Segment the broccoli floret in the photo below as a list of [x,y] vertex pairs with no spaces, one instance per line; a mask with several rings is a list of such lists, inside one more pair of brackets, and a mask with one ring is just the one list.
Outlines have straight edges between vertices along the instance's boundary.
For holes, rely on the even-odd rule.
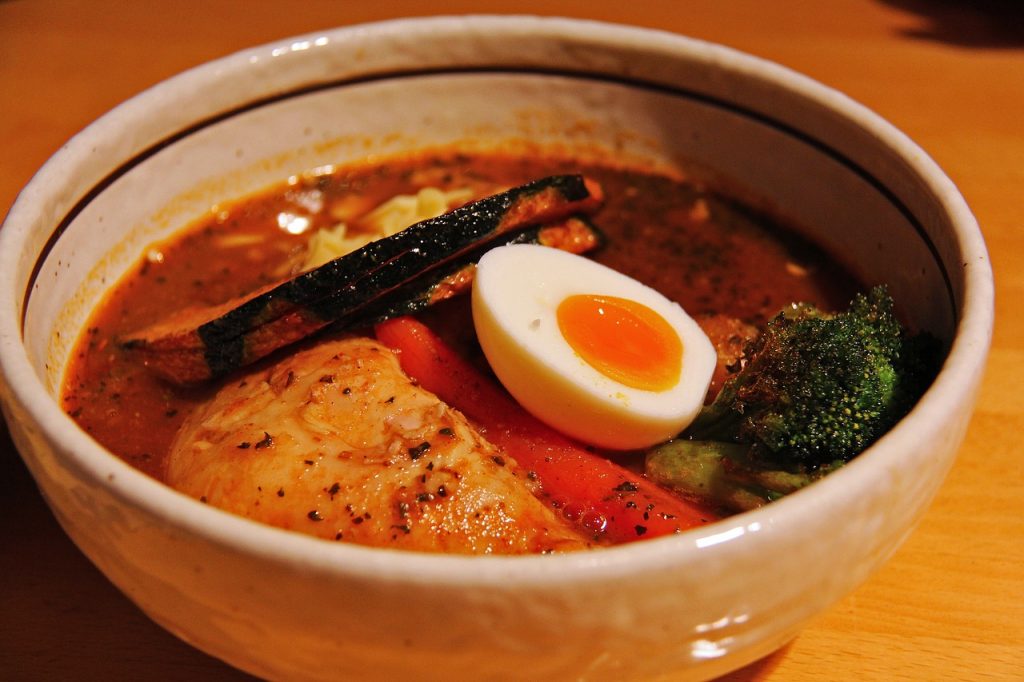
[[[808,304],[794,304],[774,317],[746,351],[746,363],[723,387],[718,396],[677,440],[655,449],[649,457],[657,480],[669,469],[686,470],[685,466],[666,465],[666,458],[700,458],[704,467],[725,467],[714,476],[771,498],[771,486],[762,486],[765,480],[778,480],[783,473],[804,476],[807,482],[856,456],[905,415],[929,385],[940,363],[939,342],[929,335],[907,336],[893,313],[893,302],[885,287],[876,287],[866,295],[857,295],[845,312],[830,314]],[[783,487],[792,489],[792,480]]]
[[748,349],[746,365],[725,384],[713,404],[704,409],[684,435],[688,438],[751,444],[755,456],[794,471],[849,460],[868,446],[907,413],[933,376],[939,350],[923,337],[908,338],[893,312],[893,301],[884,287],[876,287],[866,295],[858,294],[844,313],[828,314],[809,304],[794,304],[774,317]]

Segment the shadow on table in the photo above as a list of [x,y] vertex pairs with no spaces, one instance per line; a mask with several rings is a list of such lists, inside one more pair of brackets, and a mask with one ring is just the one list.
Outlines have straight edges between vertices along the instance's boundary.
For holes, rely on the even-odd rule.
[[792,643],[791,643],[758,660],[730,673],[715,679],[715,682],[758,682],[769,679],[775,669],[787,655]]
[[916,39],[937,41],[969,48],[1007,48],[1024,47],[1024,0],[880,0],[883,4],[898,8],[922,18],[924,22],[920,27],[901,31],[906,36]]

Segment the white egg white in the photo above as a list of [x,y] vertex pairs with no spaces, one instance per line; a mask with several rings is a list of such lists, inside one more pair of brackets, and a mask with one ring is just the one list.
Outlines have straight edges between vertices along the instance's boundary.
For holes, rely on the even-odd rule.
[[[587,258],[540,245],[511,245],[490,250],[478,263],[473,287],[472,304],[474,323],[483,351],[499,380],[524,408],[555,429],[584,442],[610,449],[634,449],[650,446],[675,436],[693,420],[703,404],[716,362],[716,350],[698,325],[681,307],[650,287]],[[561,335],[556,316],[557,307],[566,297],[577,294],[613,296],[639,302],[661,315],[677,333],[683,344],[682,370],[677,384],[663,391],[634,389],[606,376],[582,359]]]

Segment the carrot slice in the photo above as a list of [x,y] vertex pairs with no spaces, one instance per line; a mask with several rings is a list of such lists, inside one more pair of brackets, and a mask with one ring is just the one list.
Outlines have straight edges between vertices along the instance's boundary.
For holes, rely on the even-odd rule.
[[539,421],[528,413],[493,381],[456,353],[425,325],[411,317],[398,317],[376,325],[376,334],[379,341],[396,351],[403,369],[422,386],[463,413],[478,426],[485,437],[538,477],[544,492],[570,518],[597,535],[617,543],[670,534],[717,520],[717,516],[705,508],[675,496],[640,476],[591,451]]

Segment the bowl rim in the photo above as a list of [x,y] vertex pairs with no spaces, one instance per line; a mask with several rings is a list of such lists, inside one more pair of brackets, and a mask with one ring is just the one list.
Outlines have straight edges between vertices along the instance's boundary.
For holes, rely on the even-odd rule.
[[[713,551],[728,555],[740,537],[764,535],[769,527],[789,527],[806,514],[813,514],[872,485],[874,465],[913,447],[957,412],[965,387],[976,391],[991,341],[994,291],[992,273],[981,232],[961,193],[928,155],[890,123],[839,92],[778,64],[714,43],[654,29],[556,17],[478,15],[454,17],[408,18],[330,29],[284,39],[248,49],[199,65],[156,85],[115,107],[75,136],[46,162],[16,199],[0,232],[0,289],[7,301],[0,311],[0,374],[7,395],[37,420],[39,431],[60,448],[79,473],[100,484],[119,500],[184,531],[243,554],[320,571],[379,580],[458,586],[477,585],[497,588],[595,580],[685,564]],[[487,31],[496,38],[528,34],[569,41],[584,39],[614,47],[637,47],[740,71],[827,107],[871,133],[900,156],[926,184],[950,220],[963,263],[964,287],[955,337],[939,376],[911,413],[853,462],[808,488],[758,510],[742,513],[682,534],[589,551],[546,556],[458,556],[383,549],[331,542],[255,522],[205,505],[136,470],[95,442],[66,415],[32,368],[22,339],[21,296],[28,296],[25,282],[16,281],[17,264],[30,231],[40,219],[39,206],[95,140],[117,134],[117,128],[136,119],[181,89],[244,72],[257,62],[274,54],[311,55],[340,41],[372,41],[383,36],[440,31],[456,38],[468,32]]]

